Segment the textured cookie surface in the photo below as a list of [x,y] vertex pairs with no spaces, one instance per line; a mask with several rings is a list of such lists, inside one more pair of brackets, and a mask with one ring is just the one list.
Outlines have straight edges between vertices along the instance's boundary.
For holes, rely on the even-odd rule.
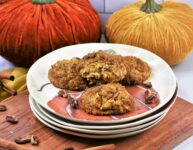
[[81,106],[84,111],[90,114],[97,115],[114,115],[126,113],[132,111],[134,102],[133,97],[129,94],[125,88],[125,87],[120,84],[116,83],[108,83],[110,84],[106,84],[90,88],[86,89],[82,95],[81,98]]
[[127,57],[123,57],[123,61],[127,71],[127,75],[125,77],[124,82],[130,85],[133,84],[138,84],[143,82],[149,78],[151,73],[151,70],[149,66],[146,62],[143,61],[139,58],[132,56],[125,56]]
[[76,67],[79,62],[79,60],[78,58],[74,58],[70,60],[65,60],[59,61],[53,65],[52,66],[50,70],[49,69],[48,77],[52,84],[56,87],[64,89],[73,90],[82,90],[86,88],[86,84],[85,80],[81,77]]
[[82,77],[86,79],[89,83],[91,85],[98,85],[106,83],[114,83],[123,80],[127,72],[126,73],[126,69],[123,63],[120,63],[120,60],[118,56],[116,55],[107,54],[107,53],[100,51],[96,52],[90,53],[83,57],[82,63],[80,69],[80,73]]

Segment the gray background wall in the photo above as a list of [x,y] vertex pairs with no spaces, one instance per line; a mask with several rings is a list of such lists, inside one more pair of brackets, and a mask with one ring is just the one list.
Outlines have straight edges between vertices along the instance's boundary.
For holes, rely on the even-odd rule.
[[[111,14],[111,13],[124,6],[127,5],[131,4],[139,0],[90,0],[90,1],[94,7],[99,13],[103,26],[104,29],[104,26],[106,22],[106,21]],[[183,2],[189,5],[193,8],[193,1],[191,0],[172,0],[175,1]],[[160,2],[158,3],[165,1],[163,0],[156,0],[158,2]]]

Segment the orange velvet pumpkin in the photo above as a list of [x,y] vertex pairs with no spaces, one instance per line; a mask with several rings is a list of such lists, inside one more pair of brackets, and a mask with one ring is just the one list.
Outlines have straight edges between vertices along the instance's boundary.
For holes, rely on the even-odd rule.
[[40,57],[51,51],[64,46],[81,43],[95,42],[99,41],[100,37],[100,27],[101,27],[99,18],[96,12],[92,7],[88,0],[31,0],[1,0],[0,7],[0,53],[1,55],[17,65],[28,67]]

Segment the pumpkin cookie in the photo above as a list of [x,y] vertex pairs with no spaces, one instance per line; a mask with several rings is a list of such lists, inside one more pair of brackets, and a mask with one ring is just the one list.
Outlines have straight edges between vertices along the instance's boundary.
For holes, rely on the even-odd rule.
[[133,97],[129,94],[125,88],[125,87],[120,84],[116,83],[111,83],[103,85],[102,85],[86,89],[84,93],[82,94],[81,99],[81,108],[86,112],[90,114],[97,115],[114,115],[126,113],[132,110],[134,102]]
[[123,61],[127,70],[127,75],[125,77],[124,81],[125,83],[130,85],[133,84],[138,84],[143,82],[148,79],[151,73],[151,70],[148,64],[140,59],[136,57],[132,56],[125,56],[127,57],[123,57]]
[[82,78],[77,70],[77,67],[76,67],[79,62],[79,60],[78,58],[74,58],[70,60],[65,60],[59,61],[53,65],[52,66],[50,70],[49,69],[48,77],[51,82],[55,87],[64,89],[73,90],[82,90],[86,88],[86,83],[84,79]]
[[82,63],[79,64],[79,68],[81,76],[87,80],[90,86],[91,85],[98,85],[106,83],[114,83],[123,80],[127,72],[125,67],[124,64],[119,62],[118,55],[116,60],[116,55],[108,54],[104,52],[100,51],[97,52],[89,53],[89,54],[83,57]]

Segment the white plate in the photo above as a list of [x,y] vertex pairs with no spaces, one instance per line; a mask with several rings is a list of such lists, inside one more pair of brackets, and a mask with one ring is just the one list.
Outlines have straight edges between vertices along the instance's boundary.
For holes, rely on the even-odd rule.
[[[149,114],[155,111],[163,106],[170,100],[174,93],[176,88],[176,79],[174,74],[170,67],[166,62],[156,55],[146,50],[136,47],[126,45],[118,44],[111,44],[95,43],[90,44],[83,44],[70,46],[59,49],[48,54],[41,58],[32,65],[28,72],[27,77],[27,83],[28,89],[33,98],[43,107],[51,112],[56,114],[67,119],[80,122],[99,123],[117,123],[134,120]],[[148,111],[138,115],[122,119],[111,121],[94,121],[82,120],[63,116],[56,112],[47,105],[48,101],[50,101],[53,97],[57,95],[59,89],[51,85],[46,86],[41,92],[39,91],[42,86],[43,85],[50,82],[48,78],[48,72],[52,65],[59,60],[65,59],[69,59],[75,57],[81,57],[93,51],[100,50],[109,50],[109,49],[114,50],[118,54],[125,56],[129,55],[136,56],[142,59],[148,63],[152,69],[152,73],[148,81],[151,81],[155,90],[159,93],[160,99],[160,104],[156,107]]]
[[171,107],[174,103],[176,99],[177,94],[177,90],[175,94],[173,97],[167,105],[166,105],[157,112],[156,112],[150,116],[145,117],[147,118],[142,118],[142,119],[130,122],[126,122],[123,124],[119,124],[107,125],[103,126],[99,125],[77,124],[75,123],[77,122],[71,122],[63,118],[57,116],[51,113],[42,107],[37,103],[34,100],[31,96],[29,98],[33,105],[42,115],[55,122],[62,125],[67,126],[84,129],[99,130],[104,130],[119,129],[133,127],[149,122],[150,122],[163,115],[163,114],[168,112]]
[[72,131],[58,127],[52,124],[51,124],[39,116],[36,111],[32,105],[30,105],[32,111],[38,120],[44,124],[45,125],[57,131],[68,134],[81,137],[85,138],[100,139],[112,139],[125,137],[130,136],[137,134],[138,134],[147,130],[151,128],[161,121],[165,116],[164,114],[162,117],[161,117],[154,123],[149,126],[146,127],[135,131],[128,132],[117,134],[101,135],[92,134],[88,134],[77,132]]
[[32,98],[30,98],[30,104],[33,110],[35,110],[36,114],[42,118],[44,120],[50,124],[51,124],[57,127],[68,130],[82,133],[90,134],[103,135],[114,134],[118,134],[123,133],[130,132],[142,129],[149,126],[153,124],[159,120],[160,120],[161,117],[166,115],[168,113],[166,112],[164,113],[160,116],[153,120],[142,124],[137,126],[125,128],[123,129],[109,130],[111,129],[103,130],[95,130],[83,129],[70,126],[63,125],[54,121],[46,116],[42,112]]

